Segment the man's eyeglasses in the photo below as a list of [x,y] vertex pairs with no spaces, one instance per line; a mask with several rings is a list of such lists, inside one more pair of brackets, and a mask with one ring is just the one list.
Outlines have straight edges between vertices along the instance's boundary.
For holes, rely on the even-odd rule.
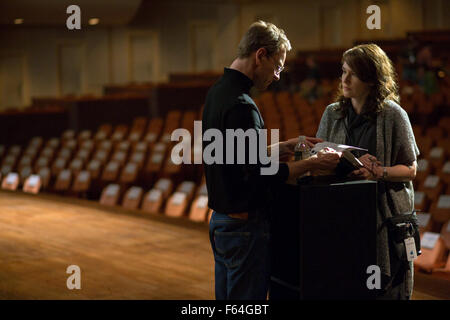
[[278,77],[283,70],[284,70],[284,66],[282,66],[278,65],[273,56],[269,58],[272,59],[275,64],[275,73]]

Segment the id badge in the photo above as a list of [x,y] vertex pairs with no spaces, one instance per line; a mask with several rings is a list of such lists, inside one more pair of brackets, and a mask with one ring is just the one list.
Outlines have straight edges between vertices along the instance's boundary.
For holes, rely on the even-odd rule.
[[405,244],[407,260],[410,261],[412,261],[417,258],[417,254],[416,249],[415,242],[413,237],[410,237],[404,240]]

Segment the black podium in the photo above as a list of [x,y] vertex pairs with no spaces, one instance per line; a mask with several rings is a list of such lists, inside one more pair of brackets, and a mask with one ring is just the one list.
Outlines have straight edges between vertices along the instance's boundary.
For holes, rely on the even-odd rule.
[[376,264],[376,231],[377,183],[372,181],[330,182],[319,182],[312,179],[296,185],[281,184],[275,194],[276,202],[271,216],[272,222],[272,265],[270,299],[276,300],[315,299],[372,299],[375,293],[367,288],[367,280],[373,273],[367,273],[368,266]]

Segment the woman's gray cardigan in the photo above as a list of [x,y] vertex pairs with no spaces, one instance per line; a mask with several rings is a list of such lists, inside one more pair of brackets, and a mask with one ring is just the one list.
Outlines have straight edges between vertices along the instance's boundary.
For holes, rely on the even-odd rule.
[[[416,161],[419,154],[410,122],[406,111],[393,101],[386,101],[384,109],[378,114],[376,122],[376,156],[383,166],[392,166],[400,164],[409,165]],[[387,228],[381,225],[384,220],[398,214],[406,214],[411,213],[414,208],[414,192],[412,182],[386,182],[386,193],[379,194],[377,221],[378,234],[377,237],[377,263],[380,268],[382,273],[389,277],[391,276]],[[322,117],[316,136],[326,141],[337,143],[345,144],[346,140],[345,130],[343,122],[337,109],[339,103],[333,103],[327,107]],[[409,296],[412,292],[412,269],[408,275],[408,288]],[[392,200],[388,202],[388,197]]]

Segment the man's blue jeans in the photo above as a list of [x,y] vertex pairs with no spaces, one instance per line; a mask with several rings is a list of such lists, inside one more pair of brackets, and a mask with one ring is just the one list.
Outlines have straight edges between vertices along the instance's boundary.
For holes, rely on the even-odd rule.
[[269,245],[270,237],[269,223],[267,218],[257,214],[250,214],[248,220],[232,218],[225,214],[222,214],[214,211],[210,221],[210,239],[215,261],[215,289],[216,299],[221,300],[265,300],[268,292],[270,275],[270,249]]

